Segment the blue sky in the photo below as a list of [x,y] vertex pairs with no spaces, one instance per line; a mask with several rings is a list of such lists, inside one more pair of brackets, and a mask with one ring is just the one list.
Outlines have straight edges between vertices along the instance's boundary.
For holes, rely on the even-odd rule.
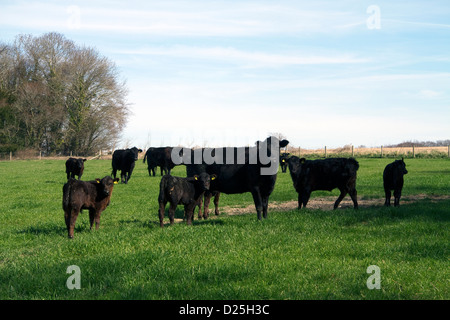
[[132,113],[119,145],[144,147],[165,145],[204,146],[235,146],[250,145],[274,132],[282,132],[293,145],[305,148],[339,147],[347,144],[373,146],[385,145],[410,140],[441,140],[450,138],[450,4],[448,0],[436,1],[294,1],[234,1],[93,1],[0,1],[0,42],[11,42],[19,33],[38,35],[53,31],[59,32],[77,43],[96,48],[103,55],[115,62],[129,90],[128,99]]

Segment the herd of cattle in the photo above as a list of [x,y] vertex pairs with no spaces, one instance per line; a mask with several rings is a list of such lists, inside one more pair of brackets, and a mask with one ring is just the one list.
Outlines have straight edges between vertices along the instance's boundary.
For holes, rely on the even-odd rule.
[[[277,174],[261,174],[261,168],[271,165],[258,160],[253,162],[249,153],[249,148],[245,148],[245,161],[237,161],[232,164],[216,163],[209,164],[204,161],[200,163],[183,163],[186,167],[186,177],[171,176],[170,171],[176,166],[171,157],[173,148],[164,146],[163,148],[150,148],[146,151],[143,162],[147,161],[149,175],[153,177],[158,166],[161,170],[160,192],[158,197],[160,226],[164,227],[163,220],[167,203],[170,205],[168,212],[170,223],[174,223],[175,208],[179,205],[183,205],[187,224],[192,224],[195,207],[199,207],[198,218],[208,218],[210,200],[214,196],[215,214],[219,214],[218,208],[220,193],[231,194],[251,192],[254,202],[258,219],[267,218],[268,202],[275,185]],[[66,162],[66,171],[68,182],[63,185],[63,208],[69,238],[73,238],[76,219],[82,209],[89,210],[90,224],[91,230],[95,221],[98,230],[101,212],[109,205],[114,185],[120,181],[125,184],[129,182],[139,154],[143,150],[135,148],[114,151],[112,159],[112,176],[90,181],[81,181],[86,159],[69,158]],[[352,158],[329,158],[317,160],[308,160],[284,153],[279,155],[279,163],[284,174],[288,166],[294,187],[298,194],[298,208],[306,207],[312,191],[340,189],[340,194],[334,205],[334,210],[348,193],[353,201],[354,209],[358,208],[356,185],[358,162]],[[401,159],[387,165],[383,173],[386,206],[390,206],[391,191],[394,190],[394,205],[398,207],[403,185],[403,175],[407,173],[405,162]],[[278,151],[290,143],[286,140],[279,140],[273,136],[266,139],[268,149],[264,150],[270,155],[269,145],[274,142],[278,147]],[[117,171],[121,171],[121,179],[116,178]],[[230,152],[230,148],[223,148],[222,153]]]

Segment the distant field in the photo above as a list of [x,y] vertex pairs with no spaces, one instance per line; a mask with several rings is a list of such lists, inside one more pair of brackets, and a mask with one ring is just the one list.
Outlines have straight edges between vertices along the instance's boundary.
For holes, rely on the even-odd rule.
[[[357,158],[360,163],[357,186],[360,211],[350,209],[348,197],[334,212],[328,202],[338,196],[338,191],[313,193],[310,208],[300,212],[289,207],[298,198],[288,174],[279,172],[276,187],[270,199],[272,207],[267,220],[257,221],[251,194],[222,195],[220,205],[223,215],[206,220],[196,220],[191,228],[181,222],[161,229],[158,221],[157,204],[160,176],[149,177],[145,165],[139,160],[129,185],[115,185],[110,205],[102,215],[99,231],[90,232],[87,211],[78,217],[73,241],[68,239],[62,212],[62,186],[65,182],[64,160],[0,161],[0,299],[259,299],[449,299],[450,177],[450,159],[408,159],[403,196],[400,208],[383,208],[382,170],[393,159]],[[111,174],[110,159],[87,161],[83,181]],[[68,290],[66,268],[75,264],[81,269],[81,289]],[[381,269],[381,289],[368,290],[366,283],[369,275],[366,270],[372,264]],[[175,167],[173,175],[185,176],[184,167]],[[181,220],[184,212],[179,206],[176,216]]]

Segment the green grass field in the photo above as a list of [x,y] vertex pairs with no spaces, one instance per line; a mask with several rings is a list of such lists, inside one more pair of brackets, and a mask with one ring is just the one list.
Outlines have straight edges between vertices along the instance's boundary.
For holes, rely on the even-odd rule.
[[[64,160],[55,160],[0,162],[0,299],[259,299],[449,299],[449,257],[450,159],[408,159],[403,194],[404,203],[398,208],[383,208],[382,173],[384,166],[393,159],[360,159],[357,187],[361,208],[357,211],[350,208],[274,211],[269,211],[268,219],[257,222],[256,213],[237,215],[225,214],[206,220],[195,220],[192,227],[180,223],[160,229],[157,212],[160,175],[149,178],[145,164],[139,161],[128,185],[115,185],[110,206],[103,212],[99,231],[90,231],[88,213],[84,212],[78,218],[73,241],[68,239],[62,209],[62,186],[66,182]],[[284,202],[298,199],[289,175],[280,171],[270,202]],[[87,161],[83,181],[111,174],[110,160]],[[251,194],[221,195],[221,207],[244,207],[253,204]],[[68,290],[66,282],[71,275],[65,272],[70,265],[77,265],[81,271],[81,289]],[[369,265],[379,266],[381,276],[381,288],[370,290],[365,283],[371,274],[365,272]],[[335,192],[314,192],[311,199],[339,195]],[[176,167],[173,174],[185,176],[184,167]],[[182,218],[183,210],[179,206],[176,217]]]

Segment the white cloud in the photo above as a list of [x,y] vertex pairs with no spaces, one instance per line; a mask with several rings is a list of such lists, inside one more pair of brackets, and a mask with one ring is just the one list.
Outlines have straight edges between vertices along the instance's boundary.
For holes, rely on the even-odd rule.
[[351,54],[336,54],[324,55],[309,53],[272,53],[256,51],[247,51],[241,50],[231,47],[201,47],[176,45],[171,47],[149,47],[141,49],[119,51],[118,54],[151,56],[159,56],[176,58],[195,59],[206,61],[215,60],[223,61],[236,64],[242,64],[248,67],[276,67],[290,65],[307,65],[330,64],[351,64],[369,62],[368,58],[359,58]]

